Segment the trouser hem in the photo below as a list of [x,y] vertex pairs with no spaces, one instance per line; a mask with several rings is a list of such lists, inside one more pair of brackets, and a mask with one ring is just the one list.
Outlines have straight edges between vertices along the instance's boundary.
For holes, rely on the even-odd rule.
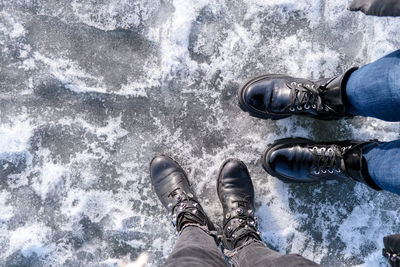
[[206,233],[207,234],[214,238],[216,244],[219,245],[220,241],[220,239],[218,237],[217,231],[210,231],[208,227],[203,225],[201,225],[194,223],[186,223],[181,229],[179,233],[177,234],[180,236],[184,230],[185,229],[189,227],[196,227],[200,229]]
[[247,241],[242,245],[237,248],[236,248],[232,250],[226,250],[225,248],[224,253],[226,257],[231,258],[235,256],[240,250],[249,245],[253,243],[257,243],[261,244],[266,247],[265,243],[259,240],[256,240],[252,239],[254,240],[249,240]]

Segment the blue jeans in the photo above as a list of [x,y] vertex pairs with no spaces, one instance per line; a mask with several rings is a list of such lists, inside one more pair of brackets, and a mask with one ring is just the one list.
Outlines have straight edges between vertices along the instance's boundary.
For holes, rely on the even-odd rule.
[[[351,114],[372,117],[387,121],[400,121],[400,49],[372,63],[365,65],[359,69],[352,73],[346,85],[346,91],[347,99],[346,111]],[[366,160],[368,167],[368,172],[376,185],[383,189],[391,192],[400,195],[400,140],[397,141],[376,143],[368,145],[363,150],[363,155]]]

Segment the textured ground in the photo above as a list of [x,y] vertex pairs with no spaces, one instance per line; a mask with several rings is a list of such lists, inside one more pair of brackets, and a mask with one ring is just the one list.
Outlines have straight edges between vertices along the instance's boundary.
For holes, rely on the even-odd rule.
[[267,175],[261,168],[260,157],[266,145],[278,137],[301,136],[322,140],[334,140],[347,138],[393,140],[400,137],[400,125],[367,118],[358,118],[346,121],[324,122],[301,118],[291,118],[279,121],[263,121],[251,118],[238,108],[235,96],[239,85],[253,76],[271,72],[286,73],[315,79],[339,74],[351,66],[368,63],[400,47],[400,18],[373,18],[345,10],[349,1],[299,0],[198,0],[97,1],[11,0],[0,3],[0,266],[112,266],[118,259],[127,256],[134,259],[143,251],[150,253],[150,266],[158,266],[165,260],[177,239],[150,185],[148,163],[154,155],[161,152],[172,155],[186,169],[203,205],[213,220],[220,226],[222,212],[215,190],[215,181],[219,165],[228,157],[240,157],[248,166],[255,185],[262,238],[272,247],[283,253],[299,253],[326,266],[386,266],[380,255],[383,235],[400,232],[399,215],[400,198],[387,192],[375,192],[361,184],[345,181],[314,185],[286,185]]

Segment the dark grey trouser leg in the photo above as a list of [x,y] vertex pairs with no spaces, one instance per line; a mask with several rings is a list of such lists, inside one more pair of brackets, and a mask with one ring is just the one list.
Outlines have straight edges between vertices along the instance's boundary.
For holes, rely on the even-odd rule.
[[172,267],[221,267],[227,267],[227,263],[225,261],[221,251],[217,246],[213,237],[197,226],[188,226],[183,229],[179,238],[172,252],[166,261],[165,266]]
[[259,241],[251,241],[236,249],[231,251],[225,252],[226,255],[230,257],[232,265],[236,267],[278,267],[294,267],[319,266],[319,265],[299,255],[295,254],[283,255],[277,252],[270,249],[263,243]]

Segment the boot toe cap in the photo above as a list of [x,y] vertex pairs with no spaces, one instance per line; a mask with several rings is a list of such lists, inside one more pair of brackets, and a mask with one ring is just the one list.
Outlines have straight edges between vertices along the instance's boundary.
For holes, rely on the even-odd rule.
[[221,169],[219,174],[218,185],[218,192],[220,196],[225,195],[230,195],[234,196],[239,194],[240,195],[247,195],[253,198],[254,194],[254,190],[252,182],[249,173],[245,164],[239,160],[233,159],[228,159],[223,165]]
[[183,179],[178,179],[177,175],[184,177],[185,173],[178,163],[170,157],[165,155],[159,155],[154,157],[150,164],[150,173],[153,184],[156,188],[161,187],[170,180],[178,181]]
[[263,164],[264,169],[271,175],[275,177],[280,179],[285,182],[315,182],[315,178],[308,176],[308,170],[310,166],[310,162],[307,160],[305,160],[304,154],[298,153],[301,148],[295,147],[287,147],[285,148],[271,149],[268,151],[266,153]]
[[269,101],[273,90],[273,85],[271,82],[261,81],[252,84],[244,88],[243,89],[243,94],[242,96],[244,101],[246,105],[247,106],[254,109],[258,111],[265,112],[268,110]]
[[178,168],[178,165],[169,157],[165,155],[158,155],[154,157],[150,164],[150,169],[152,177],[156,178],[158,176],[164,172],[170,169],[173,169]]

